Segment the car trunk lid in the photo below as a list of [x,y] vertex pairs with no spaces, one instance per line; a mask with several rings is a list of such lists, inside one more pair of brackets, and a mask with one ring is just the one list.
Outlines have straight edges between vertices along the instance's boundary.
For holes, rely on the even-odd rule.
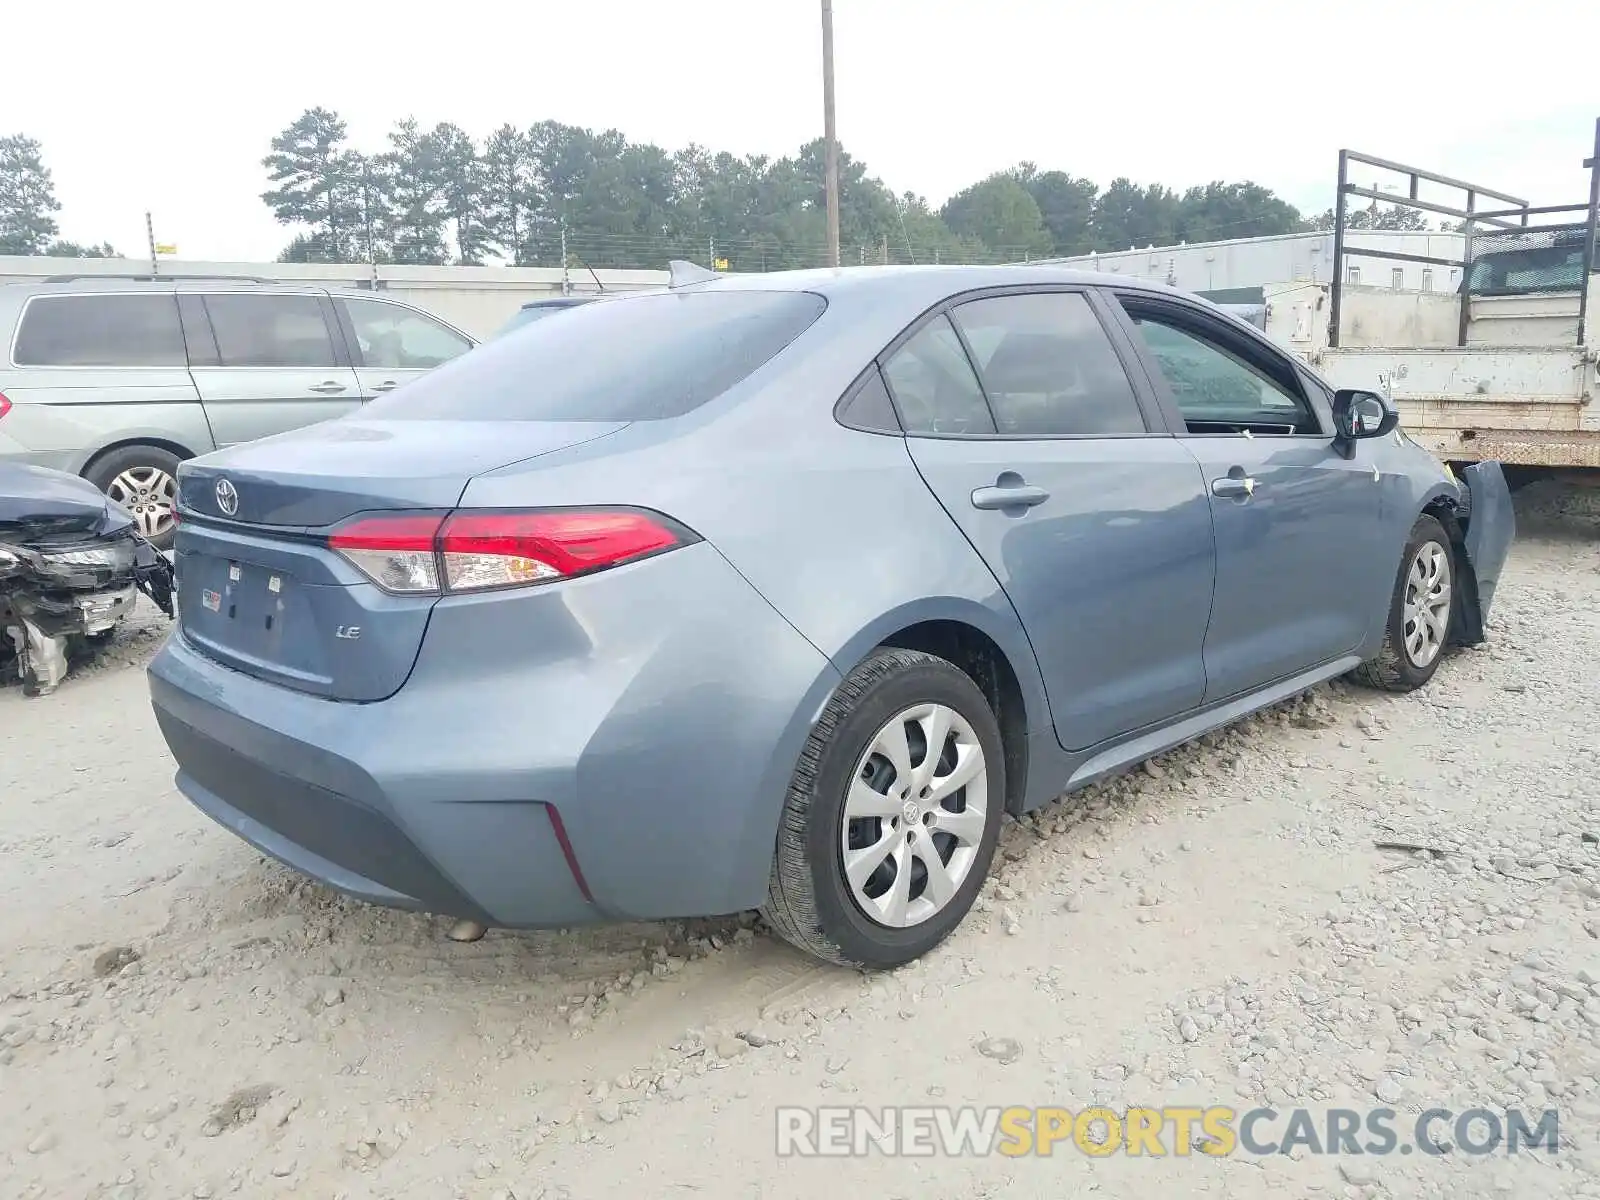
[[437,594],[395,595],[375,585],[327,545],[332,530],[359,514],[450,511],[471,479],[479,473],[591,441],[623,428],[626,422],[381,422],[345,419],[230,449],[181,466],[179,473],[180,520],[175,550],[181,635],[208,657],[246,674],[309,694],[358,702],[382,700],[400,688],[413,667]]

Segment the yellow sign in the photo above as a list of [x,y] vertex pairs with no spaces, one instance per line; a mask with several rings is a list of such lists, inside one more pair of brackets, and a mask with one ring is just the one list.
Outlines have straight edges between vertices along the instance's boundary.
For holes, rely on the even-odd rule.
[[157,243],[155,247],[156,254],[171,255],[175,255],[178,251],[176,244],[161,243]]
[[718,258],[714,260],[713,267],[715,270],[722,271],[727,270],[729,265],[729,260],[726,258]]

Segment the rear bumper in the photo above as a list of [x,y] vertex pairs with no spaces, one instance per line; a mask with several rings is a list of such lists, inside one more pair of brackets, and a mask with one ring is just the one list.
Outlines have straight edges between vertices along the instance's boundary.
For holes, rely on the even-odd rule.
[[269,684],[219,665],[175,633],[149,668],[152,707],[179,767],[176,785],[198,808],[263,852],[358,899],[520,928],[716,914],[755,906],[764,898],[783,797],[814,714],[838,681],[838,672],[707,545],[702,545],[541,591],[445,600],[437,604],[411,677],[390,699],[370,705],[328,701]]
[[[161,676],[151,680],[154,707],[160,729],[180,767],[176,786],[202,812],[259,850],[355,898],[382,905],[439,912],[486,921],[489,917],[410,839],[385,806],[370,802],[376,784],[369,777],[350,789],[367,793],[367,802],[305,778],[322,773],[305,769],[316,748],[259,727],[224,718]],[[548,891],[544,905],[557,919],[582,916],[585,906],[558,856],[556,870],[536,872]],[[266,761],[288,764],[301,759],[301,770],[277,770],[258,757],[270,746],[277,750]],[[222,739],[237,738],[251,747],[249,751]],[[344,763],[345,771],[359,771],[354,763]]]

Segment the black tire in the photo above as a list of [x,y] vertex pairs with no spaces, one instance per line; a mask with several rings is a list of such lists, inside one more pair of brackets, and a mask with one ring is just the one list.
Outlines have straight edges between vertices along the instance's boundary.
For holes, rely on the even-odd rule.
[[[998,836],[1006,796],[1003,746],[998,723],[984,695],[970,677],[949,662],[923,652],[889,649],[877,652],[851,671],[829,700],[799,759],[783,809],[764,917],[777,933],[807,953],[836,964],[873,969],[893,968],[920,957],[944,940],[967,915],[988,873]],[[917,925],[895,928],[870,919],[850,892],[840,847],[845,799],[861,760],[879,731],[902,711],[924,702],[948,706],[967,722],[984,754],[987,795],[984,827],[966,876],[944,907]]]
[[[84,477],[103,492],[110,494],[115,481],[126,472],[156,471],[175,482],[177,469],[182,459],[168,450],[152,445],[138,444],[120,447],[106,452],[94,459],[83,472]],[[169,518],[155,534],[151,534],[145,512],[135,511],[138,505],[116,497],[135,514],[141,529],[158,550],[170,550],[175,539],[176,527]]]
[[[1444,658],[1458,620],[1459,574],[1454,548],[1443,525],[1431,515],[1423,514],[1414,525],[1402,555],[1389,605],[1383,644],[1378,654],[1352,672],[1352,678],[1368,686],[1395,693],[1409,692],[1427,684]],[[1405,607],[1411,570],[1419,555],[1430,545],[1441,549],[1450,568],[1450,601],[1444,643],[1428,662],[1419,666],[1408,651]]]

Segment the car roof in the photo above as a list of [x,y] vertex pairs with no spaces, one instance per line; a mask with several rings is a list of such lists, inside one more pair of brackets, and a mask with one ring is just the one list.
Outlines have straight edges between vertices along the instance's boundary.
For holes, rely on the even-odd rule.
[[317,293],[383,299],[384,293],[363,288],[329,285],[318,281],[275,280],[239,275],[192,275],[148,276],[91,273],[76,275],[54,276],[42,279],[10,281],[3,286],[18,289],[5,294],[68,295],[77,293],[142,292],[244,291],[271,294],[294,294]]
[[1051,264],[1006,264],[998,265],[911,265],[863,266],[725,275],[671,289],[676,292],[740,290],[813,292],[833,301],[903,304],[926,307],[963,292],[993,288],[1041,285],[1114,286],[1124,289],[1192,298],[1190,294],[1168,286],[1113,273],[1085,271]]
[[33,294],[49,295],[56,294],[153,291],[163,293],[175,290],[212,289],[235,289],[270,292],[345,291],[355,289],[331,289],[319,283],[288,281],[268,281],[239,276],[205,276],[135,277],[87,273],[75,276],[59,276],[38,280],[16,280],[7,285]]

